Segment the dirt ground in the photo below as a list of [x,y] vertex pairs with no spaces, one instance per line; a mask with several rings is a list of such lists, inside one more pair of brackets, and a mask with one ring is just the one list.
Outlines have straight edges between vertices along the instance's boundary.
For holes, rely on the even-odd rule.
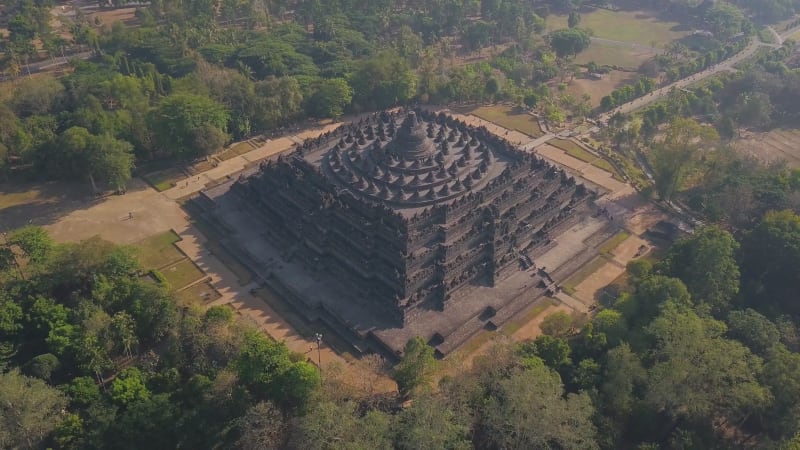
[[[639,251],[639,247],[643,245],[649,249],[649,244],[644,240],[637,236],[632,235],[610,252],[613,258],[584,280],[575,287],[575,291],[572,297],[582,302],[588,306],[597,302],[600,291],[619,277],[625,270],[626,264],[633,259]],[[638,256],[643,256],[646,252]]]
[[800,130],[796,129],[777,129],[764,133],[760,133],[744,132],[741,139],[738,139],[735,143],[735,147],[744,154],[753,156],[767,163],[785,161],[789,167],[797,168],[800,167]]
[[99,17],[103,27],[109,30],[115,22],[123,22],[126,26],[131,27],[138,25],[138,20],[135,16],[136,7],[129,7],[125,8],[107,9],[106,8],[97,10],[90,15],[93,22],[94,17]]
[[633,72],[616,71],[612,71],[603,76],[602,80],[595,80],[588,78],[576,78],[568,84],[567,90],[574,98],[579,99],[585,94],[589,94],[592,100],[590,100],[592,107],[598,107],[602,98],[610,93],[615,89],[624,85],[632,81],[636,78],[637,74]]

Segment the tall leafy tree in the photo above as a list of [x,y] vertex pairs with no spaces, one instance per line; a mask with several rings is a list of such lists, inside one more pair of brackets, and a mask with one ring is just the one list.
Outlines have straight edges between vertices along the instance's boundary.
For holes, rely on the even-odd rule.
[[734,423],[739,423],[751,413],[765,407],[770,401],[770,392],[758,382],[757,375],[761,369],[762,361],[740,343],[721,337],[725,330],[724,324],[713,320],[700,318],[692,311],[668,303],[660,315],[648,326],[647,331],[656,344],[651,353],[655,364],[649,369],[648,389],[645,400],[658,411],[671,418],[673,425],[682,419],[708,421],[715,417],[724,417]]
[[416,93],[417,77],[406,60],[391,52],[383,52],[371,58],[361,61],[349,80],[354,92],[354,102],[363,110],[379,109],[391,106],[404,104],[413,98]]
[[707,226],[699,229],[692,235],[678,241],[670,248],[668,256],[661,264],[667,273],[682,280],[696,303],[706,303],[716,312],[726,312],[730,307],[730,301],[739,292],[739,268],[736,260],[739,244],[730,233],[715,226]]
[[406,396],[416,389],[424,386],[431,381],[432,372],[436,365],[433,348],[427,345],[423,339],[418,336],[409,340],[405,346],[403,356],[400,363],[396,366],[393,373],[393,377],[397,383],[401,395]]
[[498,390],[490,395],[481,408],[481,422],[482,434],[486,440],[486,445],[491,448],[515,448],[538,449],[563,448],[581,448],[588,449],[599,448],[595,440],[596,430],[591,420],[595,410],[587,393],[565,395],[559,375],[548,367],[540,366],[518,372],[498,382]]
[[159,147],[165,155],[175,156],[186,159],[205,155],[217,149],[217,145],[227,140],[225,133],[229,118],[227,111],[218,103],[205,96],[193,94],[174,94],[163,99],[151,113],[149,120],[149,126],[153,131]]
[[745,238],[742,245],[742,277],[751,301],[757,307],[766,304],[782,312],[793,314],[800,313],[800,304],[797,300],[797,293],[800,289],[800,216],[790,210],[776,212],[769,212],[763,219]]
[[558,57],[563,58],[573,57],[587,48],[591,42],[591,36],[587,30],[576,28],[569,28],[555,31],[549,34],[550,45]]
[[48,385],[41,380],[24,376],[15,371],[0,374],[0,445],[5,448],[35,449],[40,447],[46,438],[61,421],[63,408],[67,405],[66,397],[58,390]]
[[651,151],[650,160],[655,180],[655,188],[661,198],[669,201],[681,187],[688,170],[694,162],[701,157],[703,152],[720,140],[714,128],[702,125],[691,119],[677,118],[671,122],[663,142],[655,145]]

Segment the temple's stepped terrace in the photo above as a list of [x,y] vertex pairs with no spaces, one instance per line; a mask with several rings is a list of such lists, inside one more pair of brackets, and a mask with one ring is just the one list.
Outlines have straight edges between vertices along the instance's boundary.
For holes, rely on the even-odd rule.
[[[482,128],[474,128],[445,115],[422,111],[378,113],[305,142],[292,155],[262,164],[258,171],[222,189],[204,194],[203,206],[233,230],[245,225],[249,236],[256,232],[263,241],[257,246],[230,236],[252,254],[257,247],[279,255],[269,268],[262,267],[305,304],[297,309],[318,311],[312,315],[336,318],[344,328],[375,331],[379,345],[395,353],[397,341],[379,330],[394,329],[418,330],[427,339],[437,332],[415,318],[449,315],[440,329],[456,330],[490,304],[495,312],[516,297],[494,293],[492,300],[468,299],[476,286],[491,290],[514,272],[513,267],[553,246],[550,232],[588,214],[595,194],[534,154],[524,152]],[[232,202],[244,208],[247,219],[233,217],[242,212],[224,208]],[[309,283],[309,278],[319,286],[312,290],[292,283]]]

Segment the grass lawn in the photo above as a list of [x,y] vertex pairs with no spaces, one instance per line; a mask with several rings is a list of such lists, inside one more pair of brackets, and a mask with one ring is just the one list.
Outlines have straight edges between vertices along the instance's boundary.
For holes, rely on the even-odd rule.
[[135,245],[139,253],[139,260],[143,267],[149,269],[153,268],[158,269],[180,261],[187,257],[173,244],[181,240],[179,236],[174,231],[170,230],[147,238]]
[[553,139],[547,142],[553,146],[563,150],[569,155],[575,158],[588,163],[594,166],[610,173],[617,181],[624,181],[622,177],[612,165],[607,161],[600,157],[596,156],[577,144],[569,140],[563,139]]
[[598,249],[599,253],[607,257],[612,257],[612,251],[617,248],[620,244],[630,237],[630,233],[624,230],[621,230],[609,239],[602,244]]
[[517,113],[509,106],[498,105],[494,106],[485,106],[479,107],[469,113],[478,117],[496,124],[505,128],[515,130],[535,138],[544,135],[541,129],[536,118],[524,112]]
[[235,144],[221,152],[215,155],[218,159],[222,161],[227,160],[232,158],[246,153],[253,150],[254,148],[252,145],[245,141],[246,142],[240,142]]
[[205,303],[213,301],[221,297],[221,294],[212,286],[210,282],[206,281],[206,282],[199,283],[181,291],[177,292],[176,296],[180,304],[184,305],[195,304],[199,302],[205,302]]
[[165,268],[159,270],[169,282],[173,289],[178,290],[207,276],[189,259],[186,259]]
[[186,175],[180,170],[176,168],[171,168],[144,174],[141,176],[145,181],[154,187],[157,191],[161,192],[172,188],[176,182],[186,177]]
[[523,326],[535,318],[551,306],[556,306],[558,303],[552,299],[546,298],[539,304],[535,306],[522,317],[513,319],[500,329],[500,333],[506,336],[511,336]]
[[562,284],[562,289],[569,294],[572,295],[575,291],[576,286],[598,270],[609,261],[604,256],[597,256],[588,263],[583,266]]
[[578,54],[574,61],[577,64],[585,64],[593,62],[601,66],[605,65],[619,67],[627,69],[636,69],[645,61],[656,55],[655,52],[640,48],[633,48],[601,42],[593,41],[586,50]]
[[591,162],[598,158],[598,157],[584,149],[584,148],[568,139],[552,139],[547,143],[563,150],[571,156],[585,162]]
[[[596,37],[660,48],[665,44],[689,34],[688,30],[683,32],[678,29],[680,25],[676,22],[664,22],[643,11],[611,11],[603,9],[594,9],[587,12],[581,12],[581,21],[578,27],[591,29]],[[551,31],[568,27],[567,23],[568,15],[549,15],[547,19],[547,29]]]

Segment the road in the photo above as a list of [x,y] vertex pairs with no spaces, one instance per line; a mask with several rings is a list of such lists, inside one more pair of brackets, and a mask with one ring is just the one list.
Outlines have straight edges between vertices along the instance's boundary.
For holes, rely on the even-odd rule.
[[658,89],[647,95],[633,100],[617,107],[610,111],[602,114],[597,119],[603,123],[607,123],[610,117],[618,112],[626,114],[643,107],[660,99],[667,95],[674,89],[678,89],[685,88],[690,85],[726,70],[733,70],[735,65],[748,58],[754,54],[759,48],[763,47],[778,48],[787,37],[800,30],[800,24],[780,34],[772,30],[776,37],[779,43],[775,44],[768,44],[760,42],[757,37],[753,37],[750,43],[743,50],[722,62],[702,71]]
[[754,38],[742,51],[722,62],[702,71],[672,83],[656,90],[647,95],[638,98],[617,107],[599,116],[598,120],[603,123],[607,123],[610,118],[617,113],[627,114],[633,111],[643,107],[664,97],[674,90],[684,88],[699,81],[719,73],[719,72],[732,69],[735,65],[751,56],[761,47],[765,45]]

